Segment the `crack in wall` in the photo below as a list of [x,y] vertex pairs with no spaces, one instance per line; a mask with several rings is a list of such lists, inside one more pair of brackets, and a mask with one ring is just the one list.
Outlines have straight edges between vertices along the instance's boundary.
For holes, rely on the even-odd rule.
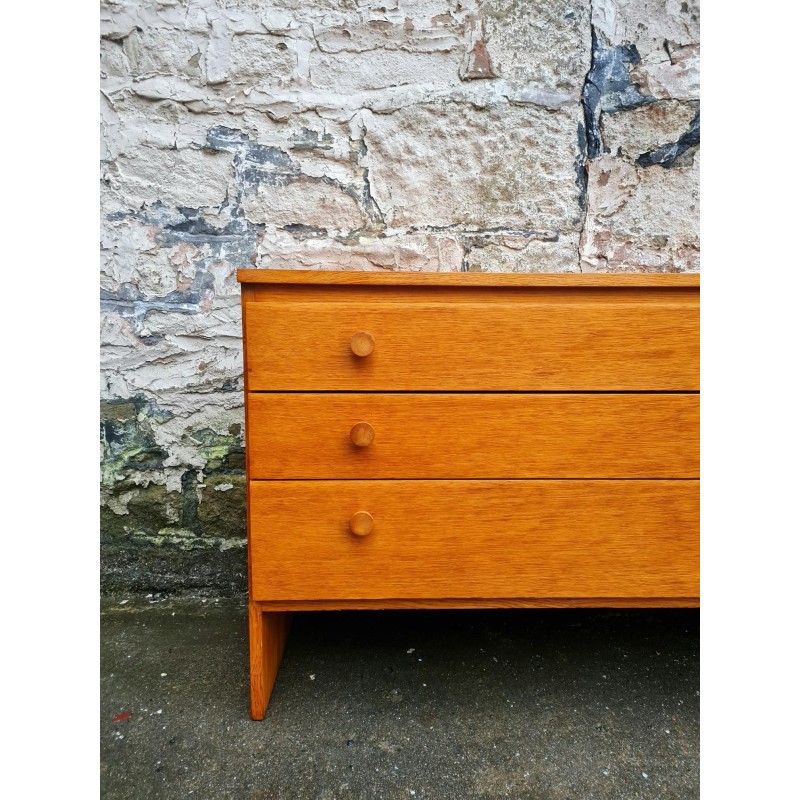
[[589,157],[588,132],[594,124],[594,109],[589,98],[589,86],[595,67],[595,34],[594,27],[591,21],[594,13],[593,1],[589,0],[589,12],[591,43],[589,67],[585,75],[581,91],[581,105],[584,117],[583,123],[578,122],[577,131],[578,154],[576,157],[574,167],[576,174],[576,184],[579,194],[578,204],[582,214],[576,257],[579,272],[582,272],[582,262],[581,245],[587,222],[588,214],[588,161]]
[[654,150],[644,153],[637,158],[635,163],[639,166],[646,167],[657,165],[663,168],[668,169],[682,163],[681,157],[689,151],[695,151],[700,143],[700,111],[699,108],[688,130],[675,142],[666,144]]
[[584,110],[588,157],[592,159],[598,157],[605,151],[600,128],[600,116],[602,112],[611,112],[633,108],[650,103],[656,102],[656,98],[649,95],[642,95],[631,79],[629,66],[639,64],[641,59],[635,44],[624,44],[610,47],[605,41],[603,35],[592,25],[592,45],[591,66],[585,80],[582,101]]

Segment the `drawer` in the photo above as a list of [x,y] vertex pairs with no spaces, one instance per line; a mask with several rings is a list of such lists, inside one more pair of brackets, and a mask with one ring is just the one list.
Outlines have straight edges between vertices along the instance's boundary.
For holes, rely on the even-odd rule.
[[[249,391],[358,391],[696,391],[699,387],[699,293],[661,298],[657,292],[639,293],[627,300],[624,292],[607,295],[599,289],[575,297],[547,291],[524,302],[378,302],[277,302],[268,300],[244,303]],[[356,348],[367,355],[354,355],[351,341],[358,334]]]
[[[694,598],[699,596],[699,481],[344,481],[253,481],[249,482],[251,585],[253,600],[456,598]],[[365,533],[365,512],[371,516],[372,531],[361,536],[351,532],[351,525]]]
[[252,479],[400,478],[699,478],[699,394],[419,394],[249,393],[247,444]]

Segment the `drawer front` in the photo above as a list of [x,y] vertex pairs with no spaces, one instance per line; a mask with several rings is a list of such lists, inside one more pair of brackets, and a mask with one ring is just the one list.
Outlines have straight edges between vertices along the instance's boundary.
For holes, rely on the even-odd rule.
[[697,481],[250,481],[250,545],[252,596],[257,601],[271,600],[445,598],[693,598],[699,596],[699,485]]
[[248,445],[250,476],[257,479],[347,478],[699,478],[699,394],[415,394],[251,393],[248,397]]
[[571,301],[558,293],[524,302],[362,302],[250,302],[245,304],[248,383],[250,391],[351,391],[427,390],[432,391],[697,391],[699,387],[699,292],[662,300],[656,291],[625,301],[616,293],[609,298],[599,291]]

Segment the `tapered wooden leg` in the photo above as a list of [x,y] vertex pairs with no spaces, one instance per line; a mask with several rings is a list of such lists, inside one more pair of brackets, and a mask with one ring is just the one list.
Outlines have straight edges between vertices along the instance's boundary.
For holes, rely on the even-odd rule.
[[249,607],[250,672],[251,676],[251,717],[255,720],[263,720],[274,684],[285,647],[292,615],[288,612],[263,612],[259,603],[250,601]]

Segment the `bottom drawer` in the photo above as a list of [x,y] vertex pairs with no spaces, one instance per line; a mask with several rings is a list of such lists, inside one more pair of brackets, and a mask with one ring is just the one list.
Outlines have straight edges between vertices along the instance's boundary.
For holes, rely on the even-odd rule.
[[[448,598],[693,598],[699,596],[699,482],[695,480],[641,480],[349,481],[251,481],[250,486],[250,564],[252,600],[280,600]],[[359,536],[351,531],[351,519],[363,511],[372,517],[370,532]],[[363,512],[353,524],[363,534],[370,524]]]

